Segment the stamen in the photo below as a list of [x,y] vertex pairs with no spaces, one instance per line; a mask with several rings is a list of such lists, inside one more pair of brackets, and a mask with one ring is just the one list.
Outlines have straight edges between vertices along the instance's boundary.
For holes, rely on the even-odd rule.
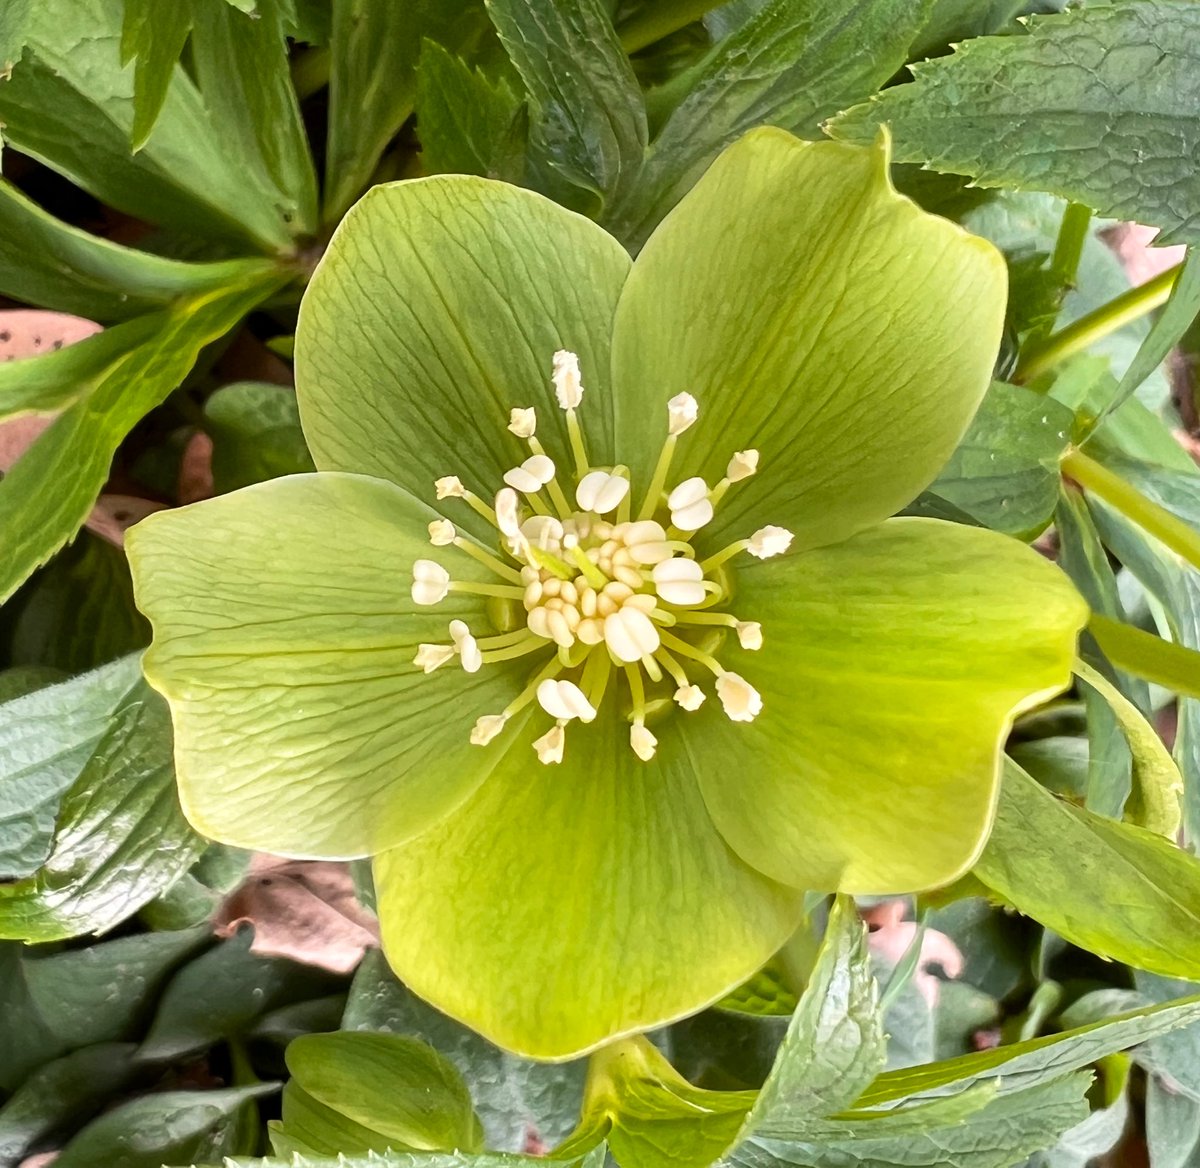
[[678,687],[686,687],[689,682],[685,672],[680,664],[667,649],[661,647],[655,654],[656,659],[668,672]]
[[511,538],[520,537],[519,501],[515,490],[510,487],[505,487],[498,492],[495,498],[495,515],[494,522],[502,534]]
[[666,539],[666,533],[660,524],[651,520],[642,520],[629,524],[621,534],[630,557],[638,564],[649,565],[657,564],[671,557],[672,547]]
[[457,476],[447,476],[436,480],[434,484],[436,497],[439,501],[448,498],[460,498],[467,502],[472,508],[492,525],[496,526],[496,516],[493,510],[477,496],[465,488]]
[[503,585],[463,581],[450,581],[447,591],[457,593],[519,600],[523,598],[524,592],[523,588],[511,585]]
[[483,715],[477,719],[470,735],[471,744],[483,746],[488,744],[503,730],[509,719],[509,714],[502,713],[498,715]]
[[609,514],[624,500],[630,489],[629,479],[619,472],[626,468],[618,467],[612,472],[598,470],[585,474],[580,480],[576,489],[576,501],[581,510],[594,512],[601,515]]
[[735,541],[716,553],[701,562],[701,566],[705,575],[708,576],[715,569],[748,548],[750,540],[743,539]]
[[668,432],[670,437],[676,437],[694,424],[698,416],[698,401],[690,394],[685,392],[677,395],[668,401]]
[[450,589],[450,577],[448,571],[438,563],[425,559],[418,559],[412,564],[413,582],[411,590],[411,596],[414,603],[425,606],[438,604],[444,598]]
[[453,523],[443,518],[439,518],[429,523],[428,528],[430,543],[434,546],[447,546],[453,544],[457,534]]
[[502,561],[496,556],[477,545],[469,539],[462,537],[457,537],[451,542],[454,546],[494,572],[502,578],[510,581],[514,584],[522,584],[522,578],[518,571]]
[[604,624],[604,639],[609,651],[617,661],[631,664],[639,661],[648,654],[652,654],[658,649],[661,640],[659,630],[646,614],[636,607],[625,606],[605,617]]
[[460,620],[452,620],[449,624],[449,632],[461,661],[464,670],[469,673],[475,673],[480,669],[483,663],[483,658],[476,639],[470,632],[466,623]]
[[653,682],[657,683],[662,680],[662,672],[658,663],[653,655],[645,655],[641,660],[641,664],[644,669]]
[[565,745],[565,731],[561,725],[555,725],[551,730],[533,742],[533,747],[540,762],[546,765],[558,764],[562,762]]
[[760,622],[744,622],[738,621],[735,626],[736,631],[740,645],[744,650],[755,651],[761,649],[763,642],[762,627]]
[[482,659],[484,664],[491,664],[503,661],[519,658],[546,647],[546,640],[541,638],[527,628],[521,630],[522,639],[509,645],[484,649]]
[[753,533],[746,545],[746,550],[758,559],[766,559],[786,552],[794,539],[793,533],[779,526],[769,525]]
[[581,679],[581,686],[593,707],[600,708],[612,671],[612,662],[608,653],[589,653]]
[[573,352],[564,349],[554,352],[552,360],[552,377],[559,406],[564,410],[575,410],[581,403],[584,388],[581,383],[581,375],[578,356]]
[[591,562],[574,537],[568,537],[571,541],[567,549],[573,561],[585,578],[590,586],[598,592],[604,589],[610,581],[603,571]]
[[677,689],[673,696],[676,703],[685,711],[694,712],[703,704],[706,696],[704,691],[694,684],[687,684]]
[[698,662],[711,671],[715,676],[720,677],[725,671],[715,658],[676,636],[664,631],[661,635],[662,642],[673,651]]
[[748,449],[734,453],[728,465],[725,476],[729,483],[735,483],[753,475],[757,472],[760,457],[758,449]]
[[520,439],[530,439],[535,436],[537,423],[536,412],[534,407],[526,408],[512,408],[510,412],[510,422],[507,429]]
[[668,496],[667,505],[670,512],[672,525],[680,531],[693,532],[706,525],[713,517],[714,509],[708,493],[708,487],[703,478],[697,476],[687,480],[675,487]]
[[668,603],[683,607],[701,604],[706,596],[702,566],[695,561],[683,558],[671,558],[658,563],[653,569],[652,576],[658,596]]
[[534,494],[554,479],[556,471],[554,461],[544,454],[534,454],[525,460],[521,465],[506,472],[502,480],[509,486],[527,495]]
[[757,690],[736,673],[725,671],[717,675],[716,690],[726,715],[733,721],[744,722],[752,721],[761,711],[763,703],[760,695]]
[[643,722],[636,722],[631,726],[630,735],[630,745],[634,752],[641,761],[648,762],[654,757],[657,746],[657,739],[645,726]]
[[542,708],[553,717],[562,721],[569,721],[576,718],[585,723],[591,722],[596,716],[596,711],[580,688],[570,681],[547,679],[539,684],[536,693],[537,699]]
[[428,674],[455,657],[455,647],[438,644],[420,643],[412,664],[422,669],[424,673]]

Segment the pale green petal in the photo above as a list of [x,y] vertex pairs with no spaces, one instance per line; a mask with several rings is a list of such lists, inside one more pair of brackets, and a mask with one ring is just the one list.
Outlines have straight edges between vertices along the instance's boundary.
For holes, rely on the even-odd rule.
[[706,722],[689,738],[707,803],[724,836],[744,859],[773,878],[813,889],[866,893],[905,892],[947,883],[968,868],[984,843],[994,809],[1002,746],[1013,715],[1068,685],[1077,633],[1087,618],[1087,607],[1060,570],[1017,541],[988,531],[923,519],[895,519],[840,544],[754,564],[738,574],[737,615],[763,622],[764,644],[755,654],[726,645],[720,659],[762,691],[763,711],[751,725],[730,723],[711,700],[694,716]]
[[1004,317],[1007,279],[1002,255],[989,244],[897,195],[888,182],[886,150],[799,141],[778,129],[753,131],[724,152],[649,240],[625,286],[617,314],[613,361],[620,456],[644,474],[665,431],[666,400],[690,391],[700,402],[700,421],[681,438],[673,482],[698,474],[716,482],[734,450],[755,447],[762,455],[760,474],[736,487],[719,509],[713,537],[775,522],[796,531],[797,549],[837,541],[896,512],[928,485],[958,443],[989,382]]
[[297,389],[305,434],[318,468],[368,473],[396,481],[424,499],[431,497],[433,479],[457,473],[469,488],[489,498],[501,485],[501,475],[529,455],[527,446],[506,431],[511,408],[537,406],[540,437],[554,457],[567,450],[564,422],[550,383],[552,356],[560,347],[579,353],[587,393],[582,411],[598,459],[611,451],[610,340],[615,305],[631,261],[619,244],[595,224],[529,191],[472,176],[447,176],[377,186],[346,216],[317,269],[301,307],[296,354]]
[[171,705],[180,795],[187,816],[199,832],[228,844],[302,856],[333,857],[369,854],[422,830],[461,800],[487,775],[495,758],[467,742],[474,716],[500,710],[524,684],[520,671],[493,666],[468,676],[454,660],[427,677],[411,663],[419,641],[449,643],[447,623],[457,616],[484,630],[483,601],[452,595],[437,607],[417,607],[410,598],[412,561],[422,557],[440,561],[460,579],[488,579],[487,573],[453,548],[431,548],[424,536],[433,512],[390,482],[332,473],[281,478],[179,510],[155,514],[132,529],[127,540],[138,603],[154,624],[154,643],[145,656],[145,674]]
[[614,1036],[658,1024],[702,1007],[744,980],[779,948],[800,920],[799,895],[767,880],[737,859],[718,835],[701,798],[677,718],[662,727],[657,758],[644,765],[628,749],[629,726],[608,705],[592,726],[568,728],[565,762],[557,766],[538,763],[529,741],[549,727],[549,718],[539,713],[482,786],[447,819],[416,840],[375,858],[374,868],[385,951],[399,976],[421,996],[510,1050],[537,1057],[561,1058],[587,1050]]

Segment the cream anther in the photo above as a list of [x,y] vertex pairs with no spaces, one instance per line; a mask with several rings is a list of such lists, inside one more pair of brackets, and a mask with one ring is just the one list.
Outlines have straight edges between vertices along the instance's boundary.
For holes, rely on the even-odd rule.
[[508,714],[501,714],[497,715],[485,715],[478,718],[470,734],[470,743],[476,745],[486,745],[502,732],[508,720]]
[[438,519],[428,523],[428,528],[430,543],[435,546],[447,546],[453,544],[457,534],[454,524],[445,519]]
[[449,592],[450,576],[446,569],[436,562],[425,559],[419,559],[413,562],[413,580],[411,596],[414,603],[427,606],[439,603]]
[[678,687],[673,696],[675,701],[684,711],[693,712],[703,704],[706,695],[699,687],[693,684]]
[[668,401],[668,431],[671,436],[676,436],[688,429],[698,418],[698,402],[690,393],[680,393]]
[[712,503],[708,497],[708,488],[703,478],[695,477],[681,483],[670,492],[667,503],[673,525],[681,531],[695,531],[702,527],[712,519],[714,511]]
[[759,692],[739,675],[731,672],[724,672],[716,678],[716,691],[725,713],[732,721],[743,722],[752,721],[761,711],[763,703]]
[[635,563],[649,565],[669,559],[672,554],[672,550],[666,538],[666,533],[660,524],[651,520],[633,522],[615,530],[624,542],[630,556]]
[[746,549],[750,554],[760,559],[766,559],[786,552],[793,541],[793,533],[779,526],[769,525],[754,532],[748,542]]
[[575,409],[580,405],[584,389],[581,383],[581,376],[578,357],[575,353],[565,350],[559,350],[553,354],[553,381],[559,406],[564,410]]
[[533,747],[540,762],[547,765],[562,763],[565,744],[565,733],[563,727],[556,725],[544,735],[533,742]]
[[762,627],[760,622],[744,622],[738,621],[735,627],[740,646],[745,650],[756,651],[761,649],[763,642]]
[[503,477],[504,482],[510,487],[525,493],[535,493],[552,480],[555,475],[555,464],[547,455],[535,454],[526,459],[521,465],[506,472]]
[[596,716],[596,710],[589,702],[583,692],[572,682],[565,680],[546,679],[538,685],[536,695],[538,702],[544,710],[554,718],[564,721],[568,721],[576,718],[583,722],[591,722]]
[[495,498],[495,509],[499,530],[506,536],[512,538],[520,535],[519,511],[519,503],[516,491],[509,487],[505,487],[498,492]]
[[449,624],[449,633],[459,656],[464,670],[469,673],[477,672],[483,664],[481,651],[474,636],[470,632],[466,623],[460,620],[452,620]]
[[465,497],[466,491],[458,476],[447,476],[435,480],[434,486],[437,500],[442,500],[446,498],[460,498]]
[[685,607],[700,605],[705,599],[707,594],[703,582],[703,568],[695,560],[679,557],[665,560],[655,565],[652,574],[657,594],[666,602]]
[[641,722],[632,724],[630,732],[630,745],[634,752],[641,761],[648,762],[654,757],[657,746],[657,739]]
[[615,510],[629,492],[630,484],[626,477],[605,471],[591,471],[580,480],[576,490],[576,502],[581,509],[603,515]]
[[609,651],[616,660],[629,664],[640,662],[643,657],[656,651],[661,642],[658,630],[647,614],[633,606],[626,606],[604,616],[604,638]]
[[564,530],[562,523],[553,516],[536,515],[526,519],[521,525],[521,532],[531,545],[544,551],[557,551],[563,542]]
[[730,483],[738,482],[756,473],[759,462],[759,452],[753,448],[734,453],[728,465],[725,476]]
[[455,647],[446,645],[421,643],[414,658],[413,664],[422,669],[425,674],[430,673],[453,658],[455,654]]
[[510,422],[507,429],[519,438],[526,439],[535,436],[537,420],[535,407],[527,408],[513,408],[510,412]]

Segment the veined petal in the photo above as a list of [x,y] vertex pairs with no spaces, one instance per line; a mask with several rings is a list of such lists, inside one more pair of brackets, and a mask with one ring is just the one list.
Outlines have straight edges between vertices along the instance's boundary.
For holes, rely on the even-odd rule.
[[619,456],[643,482],[661,439],[667,400],[686,389],[699,399],[700,422],[681,439],[672,474],[718,480],[739,447],[760,451],[759,471],[724,498],[705,536],[719,542],[768,521],[796,532],[798,549],[834,542],[892,515],[930,483],[961,438],[989,382],[1004,318],[1007,274],[1001,254],[990,244],[896,194],[887,177],[887,149],[804,142],[773,128],[750,132],[723,153],[647,242],[621,294],[613,338]]
[[541,766],[526,738],[510,747],[490,778],[450,816],[419,838],[375,858],[374,869],[385,952],[399,976],[419,995],[508,1049],[537,1057],[565,1059],[614,1037],[693,1012],[742,981],[780,947],[799,922],[800,895],[761,876],[735,856],[718,834],[704,806],[680,732],[684,714],[655,727],[657,754],[645,763],[630,750],[630,725],[606,708],[591,726],[569,725],[562,764]]
[[481,628],[484,601],[454,593],[435,607],[419,607],[411,599],[412,563],[434,555],[460,580],[486,579],[485,571],[455,548],[429,548],[425,529],[435,513],[391,483],[363,476],[325,473],[281,478],[142,521],[127,534],[138,604],[154,624],[154,641],[144,660],[145,675],[171,706],[180,797],[187,816],[201,833],[229,844],[300,856],[341,857],[369,854],[421,831],[465,797],[487,774],[495,759],[468,742],[473,718],[500,710],[524,685],[520,667],[493,666],[472,674],[447,666],[428,674],[413,662],[421,644],[448,643],[447,622],[457,617]]
[[1004,741],[1013,716],[1068,685],[1077,637],[1089,611],[1062,571],[1013,539],[984,530],[924,519],[895,519],[837,545],[750,565],[737,574],[737,607],[762,622],[767,637],[758,652],[741,651],[731,637],[720,653],[722,661],[752,681],[762,694],[763,710],[750,725],[734,725],[709,705],[692,716],[694,758],[708,807],[726,839],[747,862],[776,879],[812,889],[868,893],[906,892],[947,883],[975,860],[990,828]]
[[[472,176],[444,176],[377,186],[360,201],[339,226],[311,281],[301,308],[296,357],[297,392],[306,438],[319,469],[368,473],[397,482],[423,498],[436,478],[458,473],[466,487],[489,498],[505,473],[524,458],[526,445],[509,432],[513,407],[536,409],[538,437],[552,450],[567,450],[565,423],[551,383],[552,356],[562,348],[578,353],[589,392],[581,408],[596,458],[611,461],[610,336],[616,301],[631,264],[625,250],[597,225],[529,191]],[[463,511],[450,517],[477,530],[477,520]]]

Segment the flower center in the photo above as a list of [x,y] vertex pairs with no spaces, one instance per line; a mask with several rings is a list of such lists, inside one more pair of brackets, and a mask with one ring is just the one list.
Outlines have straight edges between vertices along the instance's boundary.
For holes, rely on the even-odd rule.
[[763,559],[785,552],[793,536],[783,528],[767,526],[701,561],[692,546],[691,537],[711,521],[718,503],[733,485],[757,472],[759,452],[749,449],[733,454],[724,478],[713,487],[697,476],[666,489],[677,440],[698,418],[698,402],[688,393],[668,402],[668,436],[636,516],[629,472],[625,466],[594,468],[589,463],[577,411],[584,393],[577,356],[564,350],[554,354],[553,379],[559,406],[564,410],[574,469],[571,501],[559,477],[559,468],[537,440],[534,408],[513,408],[508,430],[527,443],[531,454],[506,474],[491,506],[452,476],[435,481],[436,498],[463,500],[498,530],[498,554],[460,533],[448,518],[428,525],[433,546],[453,546],[487,566],[502,583],[455,582],[441,563],[423,558],[413,564],[412,598],[419,605],[436,605],[451,591],[499,598],[524,615],[524,627],[477,638],[461,619],[449,622],[449,643],[420,645],[414,663],[428,673],[456,658],[471,673],[489,664],[534,654],[544,658],[527,686],[502,712],[480,715],[469,735],[472,743],[484,746],[502,732],[510,717],[535,701],[554,723],[532,745],[542,763],[561,762],[570,721],[592,722],[605,696],[623,688],[629,693],[630,747],[645,762],[653,757],[658,742],[645,723],[659,686],[685,711],[696,711],[707,696],[698,681],[710,676],[725,714],[734,721],[752,721],[762,709],[762,697],[747,680],[723,667],[714,655],[723,630],[733,630],[743,649],[756,650],[763,644],[761,624],[716,609],[730,598],[723,565],[742,551]]

